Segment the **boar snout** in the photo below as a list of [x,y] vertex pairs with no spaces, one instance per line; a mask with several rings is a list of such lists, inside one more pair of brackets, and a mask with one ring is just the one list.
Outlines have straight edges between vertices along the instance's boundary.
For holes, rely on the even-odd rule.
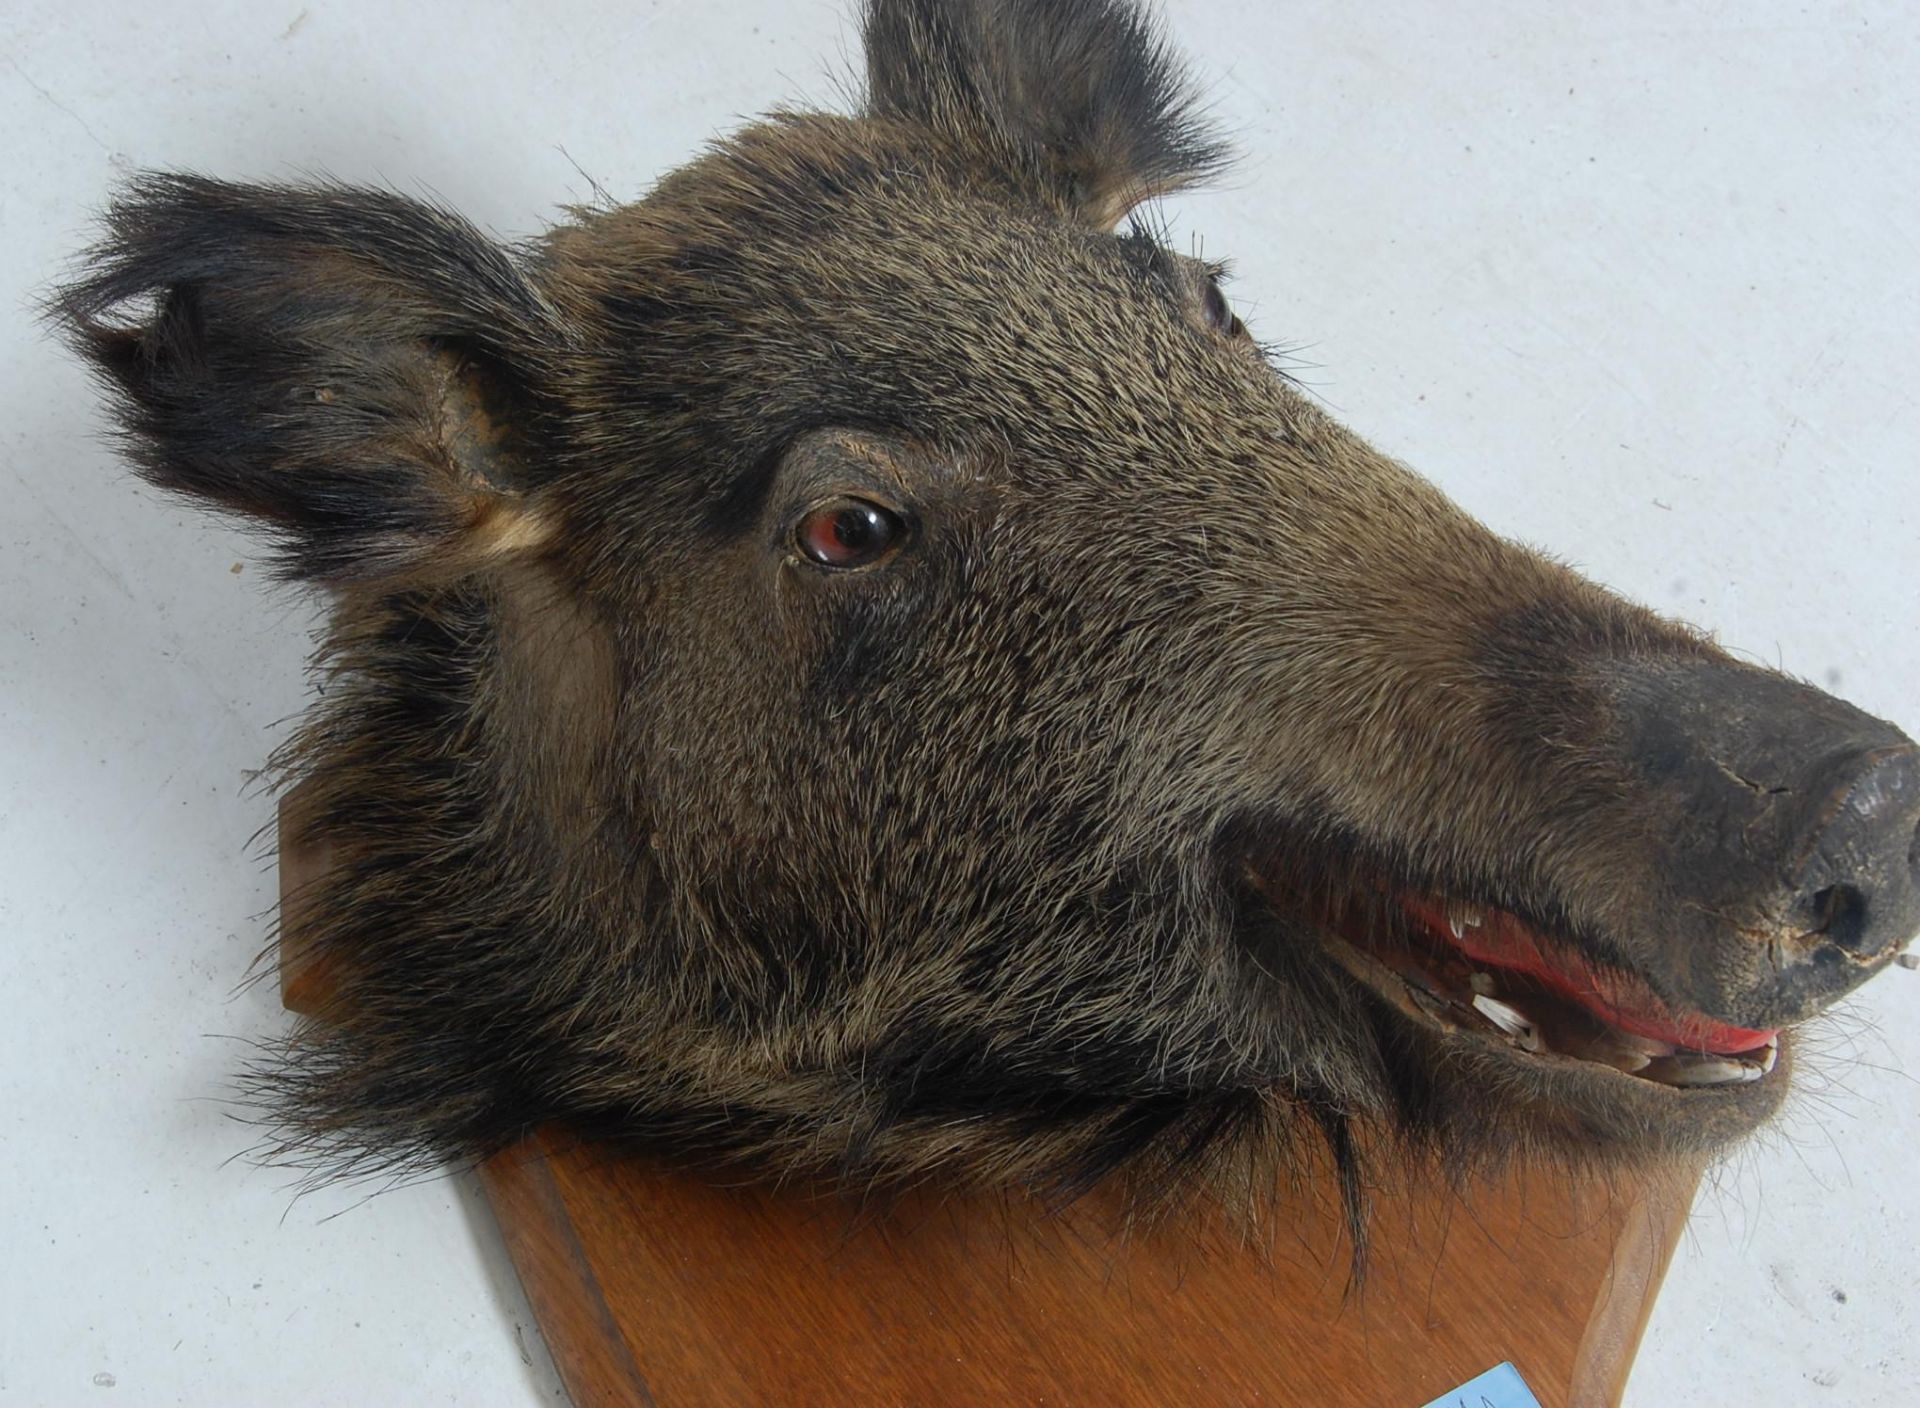
[[1668,878],[1663,921],[1638,926],[1671,944],[1669,997],[1749,1027],[1783,1026],[1813,1015],[1880,969],[1920,928],[1920,840],[1920,750],[1899,730],[1823,693],[1785,677],[1715,660],[1629,670],[1620,681],[1621,718],[1630,760],[1647,789],[1646,808],[1659,841],[1658,872]]

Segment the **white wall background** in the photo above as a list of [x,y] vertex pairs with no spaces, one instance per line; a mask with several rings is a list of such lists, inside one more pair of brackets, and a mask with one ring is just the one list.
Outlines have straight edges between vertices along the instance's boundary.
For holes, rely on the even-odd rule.
[[[250,1140],[218,1102],[243,1040],[284,1024],[268,987],[236,992],[273,900],[273,874],[248,844],[271,807],[246,781],[302,702],[307,609],[262,587],[237,535],[142,492],[106,450],[83,377],[34,327],[27,305],[80,243],[111,184],[141,166],[274,178],[309,170],[437,194],[506,236],[529,233],[594,180],[627,198],[739,117],[798,96],[826,102],[853,37],[838,0],[523,4],[13,0],[0,11],[0,1040],[0,1403],[532,1403],[558,1393],[487,1216],[465,1180],[294,1201],[285,1177],[232,1159]],[[1169,15],[1250,155],[1226,189],[1172,207],[1174,229],[1237,261],[1236,301],[1260,334],[1302,344],[1307,378],[1338,414],[1429,473],[1499,530],[1550,546],[1604,580],[1920,730],[1920,396],[1920,11],[1904,0],[1527,3],[1522,0],[1177,0]],[[1920,1147],[1920,980],[1889,976],[1832,1024],[1828,1056],[1782,1128],[1732,1165],[1698,1211],[1650,1330],[1628,1401],[1638,1406],[1920,1402],[1914,1154]]]

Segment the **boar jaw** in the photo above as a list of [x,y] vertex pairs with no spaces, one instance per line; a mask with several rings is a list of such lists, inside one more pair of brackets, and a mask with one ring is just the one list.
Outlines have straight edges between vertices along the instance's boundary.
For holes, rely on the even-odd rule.
[[[1657,1094],[1648,1098],[1732,1101],[1739,1117],[1758,1122],[1776,1109],[1790,1065],[1780,1060],[1788,1032],[1741,1028],[1667,1004],[1639,975],[1607,967],[1508,910],[1422,893],[1401,893],[1383,899],[1376,890],[1365,899],[1328,905],[1317,926],[1334,961],[1405,1020],[1448,1042],[1470,1043],[1484,1057],[1553,1069],[1559,1080],[1623,1082]],[[1244,876],[1265,903],[1295,913],[1299,903],[1250,863]]]

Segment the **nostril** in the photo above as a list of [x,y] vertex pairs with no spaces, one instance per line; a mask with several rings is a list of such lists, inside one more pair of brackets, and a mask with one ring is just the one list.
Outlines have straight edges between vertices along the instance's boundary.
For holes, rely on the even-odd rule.
[[1805,861],[1791,921],[1807,939],[1836,958],[1843,953],[1864,963],[1906,943],[1920,927],[1920,750],[1905,741],[1843,757],[1824,785],[1808,793],[1819,802],[1811,817],[1812,829],[1795,844]]
[[1820,890],[1813,897],[1814,912],[1819,918],[1817,930],[1826,940],[1848,951],[1858,951],[1868,931],[1866,898],[1858,886],[1839,884]]

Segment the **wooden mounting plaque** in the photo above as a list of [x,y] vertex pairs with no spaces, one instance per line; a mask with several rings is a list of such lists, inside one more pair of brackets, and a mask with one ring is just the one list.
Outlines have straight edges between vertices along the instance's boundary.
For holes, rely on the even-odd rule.
[[[1112,1205],[1095,1196],[1062,1213],[1021,1198],[917,1193],[871,1216],[834,1197],[715,1185],[545,1130],[482,1165],[481,1180],[553,1358],[576,1408],[606,1405],[1100,1405],[1323,1405],[1327,1408],[1418,1408],[1502,1361],[1512,1361],[1545,1408],[1599,1408],[1616,1403],[1697,1183],[1698,1169],[1608,1186],[1541,1169],[1460,1197],[1438,1188],[1376,1202],[1372,1269],[1362,1290],[1350,1292],[1346,1244],[1328,1200],[1304,1191],[1287,1221],[1254,1238],[1201,1212],[1121,1235]],[[286,817],[298,793],[282,803],[283,1001],[303,1011],[326,976],[300,961],[297,895],[327,857],[290,848]]]

